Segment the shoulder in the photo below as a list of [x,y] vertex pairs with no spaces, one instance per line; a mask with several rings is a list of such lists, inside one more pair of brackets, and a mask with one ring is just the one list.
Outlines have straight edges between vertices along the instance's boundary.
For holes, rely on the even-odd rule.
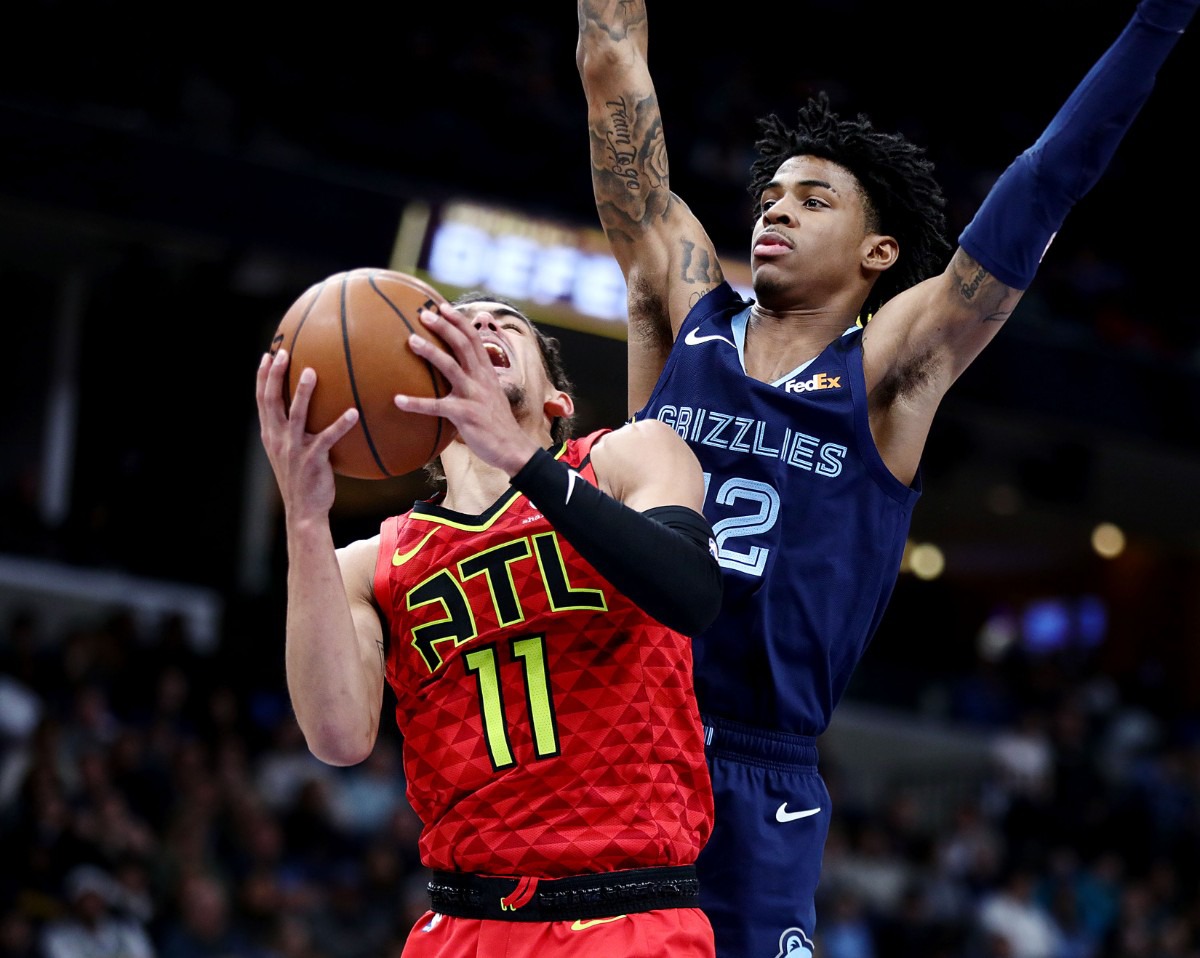
[[650,418],[629,422],[616,429],[607,430],[605,435],[599,438],[593,447],[593,451],[601,446],[608,450],[619,449],[634,449],[648,447],[655,447],[665,444],[672,445],[683,441],[671,426],[658,419]]
[[377,535],[369,538],[357,540],[337,549],[338,562],[347,581],[356,576],[365,576],[369,579],[373,577],[375,565],[381,544],[381,536]]
[[592,449],[592,461],[597,467],[606,471],[616,468],[624,472],[637,473],[676,468],[683,462],[690,462],[695,456],[686,443],[671,426],[660,420],[651,418],[628,423],[607,433]]
[[603,428],[568,441],[562,458],[566,461],[581,460],[603,448],[609,456],[616,450],[633,450],[686,444],[670,425],[657,419],[650,418],[628,422],[617,428]]
[[828,345],[827,349],[843,351],[862,348],[865,330],[865,326],[857,324],[850,327]]
[[731,342],[732,329],[738,316],[747,313],[753,304],[753,298],[747,298],[725,281],[702,296],[692,306],[676,334],[676,346],[683,342],[690,346],[703,342],[705,337],[721,336]]
[[726,279],[706,292],[692,305],[684,326],[690,326],[706,319],[715,318],[724,314],[732,315],[750,305],[751,301],[733,287]]
[[591,453],[613,429],[605,427],[567,440],[563,446],[558,458],[569,464],[577,464],[587,458]]

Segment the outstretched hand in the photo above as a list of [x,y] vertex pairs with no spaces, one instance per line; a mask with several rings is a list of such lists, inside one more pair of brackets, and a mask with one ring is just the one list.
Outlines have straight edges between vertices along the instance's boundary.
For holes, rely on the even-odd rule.
[[283,384],[290,357],[282,347],[273,355],[263,355],[256,377],[256,399],[260,422],[260,435],[282,496],[285,512],[292,517],[306,514],[327,515],[334,502],[336,487],[329,451],[358,422],[358,411],[352,407],[319,433],[309,433],[306,428],[308,408],[316,383],[316,372],[309,367],[301,371],[289,411],[283,400]]
[[395,404],[404,411],[444,417],[456,427],[458,435],[482,461],[513,476],[541,446],[537,440],[523,430],[515,415],[508,395],[472,321],[450,304],[442,303],[438,312],[422,309],[419,315],[422,322],[445,342],[450,351],[443,350],[418,334],[411,334],[409,342],[414,353],[430,362],[445,376],[451,388],[446,396],[438,398],[419,397],[400,394],[395,397]]

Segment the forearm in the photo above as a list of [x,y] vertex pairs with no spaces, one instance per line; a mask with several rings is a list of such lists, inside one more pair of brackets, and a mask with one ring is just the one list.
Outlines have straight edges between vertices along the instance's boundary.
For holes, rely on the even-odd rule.
[[587,101],[592,179],[598,214],[622,269],[627,271],[631,249],[669,200],[669,186],[658,103],[647,62],[647,26],[644,4],[581,0],[579,7],[579,31],[577,64]]
[[373,664],[358,636],[327,521],[288,522],[287,536],[288,552],[286,639],[285,657],[287,686],[296,718],[312,754],[331,765],[357,764],[371,752],[377,732],[382,672],[377,660]]
[[668,155],[659,103],[648,63],[648,22],[643,1],[580,0],[577,64],[587,101],[592,182],[597,215],[628,288],[628,412],[633,413],[645,404],[662,369],[676,331],[693,303],[723,280],[718,256],[705,230],[683,201],[671,192]]
[[1083,79],[1037,141],[1008,167],[993,187],[975,217],[960,236],[960,246],[993,275],[1012,288],[1024,290],[1030,285],[1042,258],[1072,206],[1094,186],[1107,167],[1120,142],[1150,94],[1158,71],[1196,10],[1197,0],[1143,0],[1128,25]]
[[542,449],[512,479],[513,486],[523,492],[575,549],[613,585],[659,621],[690,636],[709,626],[719,610],[722,594],[722,581],[708,524],[700,514],[680,506],[665,506],[637,512],[578,477]]

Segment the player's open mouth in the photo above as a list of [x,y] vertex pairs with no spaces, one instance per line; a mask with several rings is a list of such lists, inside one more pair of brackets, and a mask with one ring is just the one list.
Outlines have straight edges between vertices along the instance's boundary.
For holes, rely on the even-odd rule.
[[490,341],[485,341],[483,344],[485,350],[488,354],[494,367],[509,368],[511,364],[509,359],[502,346],[497,343]]

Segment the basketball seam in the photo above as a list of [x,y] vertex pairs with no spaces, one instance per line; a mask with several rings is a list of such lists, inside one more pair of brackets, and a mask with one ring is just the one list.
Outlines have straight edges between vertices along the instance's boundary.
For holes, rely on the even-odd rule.
[[[325,286],[325,282],[323,281],[315,286],[316,292],[312,299],[304,310],[288,345],[289,357],[295,354],[295,346],[305,323],[315,307]],[[284,384],[284,391],[287,402],[287,410],[289,412],[294,391],[292,381],[294,370],[293,364],[289,361]]]
[[[403,313],[376,282],[376,275],[371,275],[368,280],[372,288],[397,316],[404,324],[409,333],[415,332],[414,326]],[[436,369],[429,360],[421,359],[425,366],[436,398],[442,398],[442,393]],[[440,443],[444,428],[444,422],[441,416],[436,419],[434,439],[426,459],[431,458]]]
[[[341,280],[339,310],[346,370],[355,406],[359,413],[359,421],[366,444],[381,473],[385,476],[393,476],[385,466],[379,454],[369,428],[366,414],[362,407],[351,352],[348,325],[348,312],[347,301],[349,277],[348,275]],[[373,277],[370,282],[374,287]]]

